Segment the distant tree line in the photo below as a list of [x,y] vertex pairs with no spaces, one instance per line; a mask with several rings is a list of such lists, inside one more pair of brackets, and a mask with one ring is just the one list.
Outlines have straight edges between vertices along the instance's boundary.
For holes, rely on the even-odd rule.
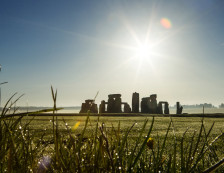
[[219,105],[219,108],[224,108],[224,103],[221,103],[221,105]]
[[[224,108],[224,103],[222,103],[217,107],[213,105],[210,103],[205,103],[203,104],[186,105],[182,105],[184,109],[200,108],[202,108],[204,105],[204,108]],[[176,105],[172,106],[169,107],[175,109],[176,109]]]

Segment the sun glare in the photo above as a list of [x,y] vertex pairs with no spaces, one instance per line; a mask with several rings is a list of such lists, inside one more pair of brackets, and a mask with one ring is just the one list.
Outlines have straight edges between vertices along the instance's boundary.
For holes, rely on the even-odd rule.
[[151,57],[150,56],[150,46],[146,44],[142,44],[144,45],[141,45],[138,47],[136,52],[137,58],[144,59]]
[[131,66],[136,71],[135,80],[137,81],[139,76],[147,71],[150,71],[150,73],[154,73],[155,71],[158,75],[157,69],[158,65],[162,62],[163,58],[167,58],[168,56],[167,55],[163,53],[163,43],[174,34],[176,33],[174,32],[164,32],[164,29],[161,29],[161,27],[157,28],[157,24],[160,22],[161,26],[165,28],[165,29],[169,29],[171,30],[173,26],[171,22],[172,21],[167,18],[163,18],[159,20],[155,21],[154,22],[154,18],[151,19],[145,31],[147,31],[145,33],[141,33],[142,30],[134,30],[135,27],[132,27],[130,23],[127,18],[123,15],[122,20],[123,22],[131,39],[128,39],[126,43],[122,40],[120,42],[124,44],[106,43],[110,45],[118,47],[127,51],[126,58],[121,62],[119,64],[116,69],[117,71],[117,68],[122,68]]

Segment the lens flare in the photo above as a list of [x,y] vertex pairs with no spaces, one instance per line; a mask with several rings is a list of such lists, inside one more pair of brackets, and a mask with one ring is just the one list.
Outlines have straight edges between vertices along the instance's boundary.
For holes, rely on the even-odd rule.
[[172,27],[171,21],[170,20],[166,18],[162,18],[160,21],[160,23],[164,28],[169,29]]
[[80,125],[80,121],[76,123],[72,128],[72,130],[76,130],[79,126]]
[[38,171],[36,172],[44,172],[50,168],[51,161],[51,157],[49,156],[42,156],[44,157],[40,159],[38,163]]

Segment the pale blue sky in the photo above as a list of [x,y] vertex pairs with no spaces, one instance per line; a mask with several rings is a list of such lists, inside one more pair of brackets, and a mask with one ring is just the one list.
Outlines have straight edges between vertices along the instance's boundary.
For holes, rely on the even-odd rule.
[[[2,67],[0,74],[0,82],[8,81],[9,83],[1,86],[3,103],[15,92],[26,95],[19,101],[18,105],[52,106],[50,87],[52,85],[58,89],[58,106],[78,106],[86,99],[94,98],[95,94],[100,91],[96,100],[97,104],[103,99],[107,100],[107,94],[122,93],[122,100],[131,103],[131,96],[134,91],[139,92],[141,97],[145,97],[151,94],[158,94],[158,100],[167,101],[173,106],[177,100],[184,104],[191,104],[208,102],[217,105],[224,101],[223,83],[224,65],[224,0],[172,0],[168,1],[162,0],[136,0],[116,1],[106,0],[82,1],[42,0],[34,1],[22,0],[0,1],[0,63]],[[168,29],[162,26],[159,21],[164,18],[168,19],[171,25]],[[140,46],[145,44],[146,39],[147,55],[139,53]]]

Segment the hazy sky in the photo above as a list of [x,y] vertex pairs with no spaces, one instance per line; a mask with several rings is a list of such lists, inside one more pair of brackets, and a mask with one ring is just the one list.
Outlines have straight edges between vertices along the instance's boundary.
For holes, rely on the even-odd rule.
[[25,0],[9,0],[1,0],[0,5],[0,63],[2,67],[0,74],[0,83],[6,81],[10,83],[1,86],[3,104],[15,92],[26,95],[16,105],[52,106],[50,86],[58,89],[58,106],[78,106],[86,99],[94,98],[98,90],[99,94],[96,99],[97,104],[103,99],[108,100],[108,94],[122,93],[122,100],[131,103],[132,92],[139,92],[141,97],[145,97],[151,94],[157,94],[158,101],[167,101],[172,105],[179,100],[182,104],[211,103],[218,105],[224,100],[224,0],[126,0],[121,1],[111,0],[65,0]]

